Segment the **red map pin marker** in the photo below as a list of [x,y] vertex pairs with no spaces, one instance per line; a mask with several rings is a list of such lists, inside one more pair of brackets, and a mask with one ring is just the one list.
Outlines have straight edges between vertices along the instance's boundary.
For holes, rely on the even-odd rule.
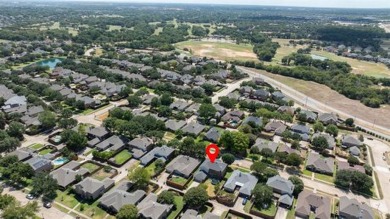
[[219,147],[215,144],[209,144],[206,148],[206,153],[212,164],[213,163],[214,163],[219,153]]

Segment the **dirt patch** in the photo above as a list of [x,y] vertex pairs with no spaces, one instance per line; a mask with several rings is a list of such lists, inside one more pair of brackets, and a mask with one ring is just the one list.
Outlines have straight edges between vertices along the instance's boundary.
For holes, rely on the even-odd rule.
[[108,117],[109,113],[110,112],[106,112],[106,113],[101,114],[97,116],[96,115],[97,120],[102,121],[106,119]]
[[268,77],[272,78],[293,88],[303,93],[309,97],[326,104],[336,109],[355,116],[366,121],[373,123],[373,127],[374,129],[376,124],[387,128],[390,128],[390,105],[385,105],[380,108],[371,108],[364,105],[359,101],[350,99],[340,94],[326,86],[313,82],[305,81],[288,77],[283,76],[261,71],[261,73]]

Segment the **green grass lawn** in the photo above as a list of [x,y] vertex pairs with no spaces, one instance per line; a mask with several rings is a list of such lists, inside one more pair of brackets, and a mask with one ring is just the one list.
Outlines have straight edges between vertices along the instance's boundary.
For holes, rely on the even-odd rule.
[[296,199],[294,199],[293,204],[291,208],[288,212],[286,219],[295,219],[295,209]]
[[167,219],[174,219],[179,215],[182,210],[184,206],[183,197],[178,195],[174,197],[174,202],[176,206],[176,210],[171,212]]
[[258,211],[268,216],[275,216],[277,211],[277,208],[275,204],[274,203],[270,206],[268,207],[270,208],[265,209],[261,209],[261,210],[256,208],[256,206],[253,206],[254,210]]
[[54,200],[70,208],[74,208],[79,202],[75,197],[75,194],[71,193],[70,190],[70,189],[63,191],[57,190],[57,196]]
[[115,161],[115,163],[119,164],[120,165],[121,165],[131,158],[132,156],[132,154],[127,150],[123,150],[114,157]]
[[[107,214],[104,210],[98,207],[99,201],[100,200],[96,200],[95,202],[89,205],[89,204],[84,203],[84,204],[80,204],[76,209],[77,211],[82,213],[87,216],[89,216],[94,219],[103,219]],[[84,208],[82,212],[81,210],[81,205],[83,205]]]
[[305,169],[302,171],[303,175],[310,177],[312,176],[313,172],[310,171],[306,169]]
[[315,173],[315,179],[318,179],[323,181],[328,182],[333,184],[334,182],[334,177],[327,175],[323,174]]
[[50,153],[54,150],[52,149],[49,148],[45,149],[39,152],[39,155],[45,155]]
[[99,170],[99,166],[93,163],[88,162],[81,165],[82,168],[85,168],[89,170],[89,172],[93,172],[97,170],[98,168]]
[[171,181],[178,184],[183,185],[184,185],[187,181],[188,180],[182,177],[177,176],[173,176],[170,180]]
[[112,106],[112,104],[107,104],[109,105],[106,105],[96,109],[86,109],[80,113],[83,115],[89,115],[93,113],[97,112],[106,108]]
[[155,174],[155,170],[156,166],[155,161],[146,167],[144,168],[149,172],[150,176],[154,176]]
[[38,150],[42,148],[43,147],[45,146],[42,144],[36,143],[29,146],[29,148],[36,150]]

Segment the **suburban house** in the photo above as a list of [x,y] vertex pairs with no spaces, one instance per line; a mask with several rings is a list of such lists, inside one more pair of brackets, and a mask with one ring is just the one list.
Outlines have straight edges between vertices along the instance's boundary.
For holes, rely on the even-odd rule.
[[8,110],[22,106],[27,105],[27,100],[25,96],[13,96],[11,97],[5,101],[2,107],[3,110]]
[[355,165],[351,166],[348,162],[344,161],[337,161],[337,164],[338,170],[345,170],[358,171],[362,173],[365,173],[365,170],[363,166],[359,165]]
[[279,144],[275,142],[271,141],[268,141],[264,139],[258,138],[257,137],[255,144],[251,147],[252,151],[254,148],[257,148],[258,152],[260,152],[264,149],[269,149],[274,153],[275,153],[277,149]]
[[202,216],[198,211],[191,209],[187,209],[181,217],[181,219],[220,219],[220,216],[218,216],[212,213],[208,212],[207,212]]
[[319,154],[311,152],[308,157],[306,167],[306,169],[310,170],[314,172],[317,172],[325,174],[333,175],[334,167],[334,159],[332,158],[324,158]]
[[307,123],[308,122],[315,122],[317,119],[317,114],[311,111],[307,110],[302,110],[298,113],[301,114],[305,115]]
[[249,173],[244,173],[238,170],[234,170],[232,174],[226,182],[223,187],[226,191],[230,192],[234,192],[238,187],[239,189],[239,194],[242,196],[246,197],[250,197],[252,192],[258,181],[258,179],[254,176]]
[[29,159],[33,156],[33,150],[32,150],[28,148],[20,148],[22,149],[17,149],[14,151],[8,154],[11,156],[15,156],[17,157],[19,161],[25,161]]
[[293,116],[295,112],[295,109],[293,107],[287,106],[281,106],[276,110],[279,112],[288,114]]
[[281,144],[281,146],[280,144],[277,151],[280,152],[286,153],[287,155],[292,153],[296,153],[296,154],[300,155],[300,152],[297,150],[292,148],[285,144]]
[[124,148],[126,145],[128,141],[125,137],[121,136],[113,135],[107,139],[95,145],[95,148],[100,151],[110,150],[111,151],[118,151]]
[[263,79],[259,77],[256,77],[251,80],[257,85],[261,85],[265,84],[265,83],[264,79]]
[[128,143],[132,151],[134,158],[138,159],[144,155],[153,148],[154,145],[152,139],[145,137],[139,137],[141,138],[136,138],[131,141]]
[[295,125],[292,125],[290,129],[291,129],[291,131],[300,135],[302,139],[302,140],[306,141],[309,140],[310,131],[310,127],[309,127],[305,125],[297,124],[293,124]]
[[190,104],[190,103],[183,100],[178,100],[174,102],[168,107],[171,109],[177,111],[184,111]]
[[170,130],[175,132],[176,131],[180,129],[186,125],[187,124],[186,121],[180,120],[176,120],[170,119],[165,122],[165,127]]
[[207,127],[196,122],[192,122],[188,124],[182,128],[182,130],[184,133],[191,134],[195,136],[197,136]]
[[251,93],[251,98],[256,99],[263,101],[267,100],[270,96],[270,93],[268,91],[261,89],[259,89]]
[[247,117],[243,120],[242,124],[246,124],[251,123],[259,127],[260,126],[264,125],[263,124],[262,118],[254,116],[249,116]]
[[268,122],[264,128],[265,131],[268,132],[273,132],[277,135],[282,135],[282,133],[286,130],[287,126],[282,122],[280,121],[274,120],[269,122]]
[[241,122],[245,115],[243,111],[241,111],[235,110],[237,111],[232,111],[228,112],[224,115],[221,117],[221,121],[223,121],[225,126],[228,127],[235,128],[239,126]]
[[87,131],[87,135],[88,139],[92,140],[94,139],[98,139],[99,141],[99,142],[104,140],[108,138],[106,137],[109,137],[110,133],[105,127],[97,127],[93,128],[89,128]]
[[351,155],[355,156],[359,157],[357,156],[360,156],[361,151],[360,150],[358,147],[354,146],[352,148],[351,146],[348,150]]
[[165,145],[161,147],[156,147],[153,149],[140,159],[140,163],[145,166],[149,165],[152,162],[156,159],[160,159],[161,160],[165,163],[167,161],[171,159],[174,154],[174,149]]
[[336,114],[332,113],[321,113],[320,115],[319,113],[318,120],[321,122],[326,125],[333,124],[337,124],[338,120],[338,116]]
[[272,93],[272,98],[275,100],[281,100],[285,98],[286,96],[280,91],[276,91]]
[[342,147],[347,148],[352,147],[354,146],[359,147],[363,145],[363,142],[362,142],[358,139],[351,135],[347,135],[343,137],[342,142]]
[[338,212],[339,214],[339,218],[344,219],[372,219],[376,218],[372,208],[365,203],[361,203],[359,202],[355,199],[349,199],[348,197],[344,196],[340,197],[339,204]]
[[327,133],[318,133],[318,132],[314,134],[313,133],[312,140],[317,137],[324,137],[326,140],[328,144],[328,149],[333,149],[336,145],[336,143],[334,137],[330,135]]
[[51,160],[47,159],[42,156],[35,156],[30,159],[24,162],[30,165],[34,171],[34,172],[38,172],[49,171],[51,170],[53,166]]
[[75,170],[68,168],[62,167],[58,169],[50,173],[50,174],[53,178],[57,180],[58,184],[62,189],[66,189],[66,188],[77,180],[77,176],[83,177],[87,175],[89,172],[89,170],[85,168],[82,168]]
[[168,164],[166,168],[166,172],[184,177],[185,178],[189,178],[190,176],[196,169],[199,166],[200,162],[200,161],[194,158],[188,156],[180,155],[173,160],[173,161]]
[[99,203],[100,206],[105,209],[109,212],[116,213],[125,205],[126,205],[130,204],[135,205],[139,204],[142,199],[147,195],[144,191],[140,190],[131,193],[121,190],[116,189],[113,191],[105,194],[100,198]]
[[108,178],[107,178],[102,181],[89,177],[87,177],[80,182],[75,185],[74,188],[76,194],[85,199],[91,200],[95,200],[96,199],[107,191],[114,186],[115,182],[116,181]]
[[295,216],[303,218],[312,218],[311,214],[314,214],[313,218],[320,219],[330,219],[331,217],[331,201],[329,197],[320,195],[307,190],[303,190],[299,195],[297,201]]
[[201,165],[198,172],[194,174],[194,180],[198,182],[202,182],[205,181],[207,177],[214,179],[221,180],[225,176],[227,168],[227,164],[221,161],[222,160],[217,160],[213,163],[208,159],[206,159]]
[[151,193],[145,197],[137,206],[139,214],[142,219],[163,219],[167,218],[169,214],[172,210],[173,209],[173,205],[171,205],[161,204],[157,202],[157,195],[153,193]]
[[279,197],[279,203],[286,206],[290,207],[293,203],[293,198],[294,184],[289,180],[287,180],[278,175],[275,176],[268,179],[266,185],[272,188],[274,193],[277,193]]
[[214,127],[212,127],[212,129],[211,127],[207,133],[206,133],[204,138],[207,140],[211,141],[212,142],[218,142],[220,137],[221,137],[221,133],[222,134],[220,130]]

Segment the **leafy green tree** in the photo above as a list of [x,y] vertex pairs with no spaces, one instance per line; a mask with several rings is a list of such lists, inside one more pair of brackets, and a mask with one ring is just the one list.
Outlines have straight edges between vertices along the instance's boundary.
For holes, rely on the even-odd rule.
[[194,187],[189,189],[184,195],[183,200],[186,205],[190,208],[198,209],[204,206],[208,200],[208,198],[209,198],[206,190],[200,186],[198,187]]
[[245,155],[246,155],[246,151],[249,145],[249,137],[245,134],[241,132],[232,132],[226,131],[224,132],[223,132],[219,141],[219,144],[224,147],[228,150],[238,154]]
[[13,151],[17,149],[21,145],[20,141],[16,138],[12,137],[7,137],[2,140],[0,140],[0,153],[6,152],[8,153]]
[[7,132],[9,136],[17,138],[20,140],[24,139],[23,135],[25,131],[25,128],[23,124],[22,123],[13,121],[13,122],[10,123],[7,129]]
[[209,119],[215,116],[215,115],[217,111],[213,105],[211,104],[201,104],[201,105],[198,112],[200,117],[204,118],[205,119]]
[[122,207],[119,211],[116,216],[117,219],[137,219],[138,217],[138,210],[136,206],[131,204],[129,204],[122,206]]
[[313,126],[314,131],[317,132],[323,132],[324,131],[324,127],[322,123],[318,121],[317,120]]
[[4,113],[2,112],[0,112],[0,129],[5,129],[6,121],[7,121]]
[[353,118],[349,118],[345,120],[345,124],[348,126],[352,127],[354,124],[354,119]]
[[163,93],[165,94],[162,94],[160,100],[162,105],[168,106],[173,103],[173,99],[171,95],[167,93]]
[[135,108],[139,106],[142,102],[142,100],[139,96],[133,95],[132,95],[127,98],[129,106],[133,108]]
[[333,137],[337,137],[339,129],[338,131],[338,129],[336,125],[331,124],[327,126],[325,132],[329,134],[335,136]]
[[85,148],[87,144],[87,140],[88,141],[86,137],[73,130],[69,129],[64,131],[61,134],[61,138],[62,140],[70,150],[75,151],[79,151]]
[[23,206],[21,206],[19,202],[13,205],[12,204],[5,208],[1,215],[1,218],[6,219],[26,219],[35,217],[37,212],[39,208],[38,203],[35,201],[31,202],[30,202]]
[[266,158],[270,158],[273,157],[274,154],[270,148],[263,148],[260,152],[261,155]]
[[294,140],[291,144],[291,148],[294,149],[299,149],[300,148],[300,144],[298,140]]
[[362,192],[367,194],[370,193],[370,189],[372,188],[374,184],[372,178],[365,174],[358,171],[352,170],[340,170],[336,172],[335,185],[344,188],[349,188],[354,191]]
[[59,120],[58,125],[60,128],[65,129],[69,129],[73,128],[77,126],[78,122],[76,119],[70,118],[63,118]]
[[151,178],[150,173],[144,168],[137,168],[137,169],[130,173],[129,178],[130,181],[134,183],[135,188],[140,189],[146,189],[148,186],[149,182]]
[[159,98],[158,97],[154,97],[153,99],[152,97],[151,104],[151,108],[156,108],[160,106],[161,104],[161,102]]
[[226,108],[229,108],[230,109],[234,107],[237,103],[238,102],[234,100],[227,97],[220,97],[219,102],[220,105]]
[[168,106],[162,105],[158,108],[158,112],[159,116],[166,117],[168,117],[172,115],[172,111]]
[[231,165],[235,160],[235,159],[234,155],[233,155],[229,153],[226,153],[222,155],[222,158],[223,162],[229,165]]
[[314,138],[313,138],[311,143],[317,150],[321,151],[326,150],[329,146],[329,145],[325,137],[323,136],[318,136]]
[[163,204],[174,204],[174,193],[170,191],[166,190],[163,191],[158,195],[157,202]]
[[38,195],[42,195],[46,198],[53,199],[57,196],[56,191],[58,188],[58,184],[56,179],[55,179],[50,175],[46,173],[39,173],[34,177],[32,179],[32,187],[31,193],[34,194]]
[[302,180],[299,177],[295,176],[291,176],[287,179],[289,180],[293,183],[294,187],[293,195],[298,196],[300,192],[302,192],[304,188],[304,184]]
[[351,154],[348,158],[348,160],[347,160],[350,165],[358,165],[360,163],[359,160],[359,159],[352,155]]
[[293,166],[298,167],[302,164],[303,160],[299,155],[295,153],[293,153],[289,154],[286,158],[286,164],[289,165]]
[[41,126],[44,130],[54,128],[56,124],[56,116],[53,112],[47,111],[43,111],[45,112],[40,113],[38,117],[39,122],[40,120]]
[[252,192],[253,196],[253,201],[257,208],[262,209],[265,207],[263,206],[268,206],[272,204],[273,192],[272,188],[266,185],[258,184],[257,184],[253,190]]
[[364,164],[365,173],[370,176],[371,176],[373,172],[373,168],[368,164]]

